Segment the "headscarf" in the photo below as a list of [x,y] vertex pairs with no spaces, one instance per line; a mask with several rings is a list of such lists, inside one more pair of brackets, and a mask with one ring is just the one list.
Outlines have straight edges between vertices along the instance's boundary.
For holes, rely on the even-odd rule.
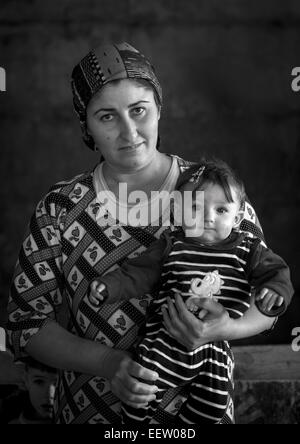
[[160,107],[162,104],[162,90],[153,68],[149,61],[137,50],[126,42],[118,44],[105,44],[89,52],[74,68],[72,73],[71,82],[74,108],[79,118],[84,141],[89,148],[95,151],[97,149],[93,138],[88,134],[87,129],[86,109],[90,100],[103,86],[112,81],[126,79],[140,79],[147,80],[153,88],[155,94]]

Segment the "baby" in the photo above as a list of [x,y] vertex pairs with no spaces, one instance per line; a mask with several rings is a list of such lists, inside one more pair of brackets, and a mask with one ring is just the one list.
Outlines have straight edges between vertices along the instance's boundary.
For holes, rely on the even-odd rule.
[[[288,267],[282,259],[264,246],[261,240],[239,230],[245,198],[244,186],[227,164],[220,161],[210,161],[191,167],[179,177],[176,188],[184,195],[185,191],[192,193],[192,215],[197,217],[184,217],[187,210],[184,203],[182,210],[183,216],[182,227],[175,231],[164,232],[160,239],[152,244],[148,250],[138,258],[128,260],[121,268],[98,278],[91,283],[89,299],[92,304],[97,305],[102,302],[110,304],[123,300],[140,297],[144,293],[157,292],[149,308],[143,337],[136,348],[135,360],[146,368],[157,371],[159,375],[157,399],[143,408],[138,409],[122,404],[123,422],[149,422],[168,388],[190,384],[188,400],[179,413],[179,420],[186,422],[183,408],[188,408],[194,419],[194,423],[216,423],[221,420],[226,410],[232,376],[233,358],[227,342],[210,343],[191,351],[173,339],[164,326],[162,308],[166,306],[168,296],[174,301],[176,293],[180,293],[190,311],[202,318],[205,314],[198,304],[202,297],[216,298],[226,309],[232,318],[242,317],[250,306],[252,287],[255,291],[256,306],[264,315],[276,317],[284,312],[292,297],[293,291]],[[199,198],[197,191],[204,191],[204,200]]]

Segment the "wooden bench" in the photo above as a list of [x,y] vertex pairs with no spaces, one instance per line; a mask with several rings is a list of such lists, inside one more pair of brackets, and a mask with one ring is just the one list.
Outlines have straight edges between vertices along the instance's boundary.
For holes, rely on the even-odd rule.
[[260,345],[258,346],[253,346],[233,347],[236,363],[235,376],[235,380],[256,380],[260,381],[281,380],[300,380],[300,352],[294,352],[290,345]]

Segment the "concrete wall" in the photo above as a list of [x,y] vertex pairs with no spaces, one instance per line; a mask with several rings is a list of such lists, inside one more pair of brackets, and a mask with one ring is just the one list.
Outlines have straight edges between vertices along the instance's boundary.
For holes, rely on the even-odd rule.
[[[46,2],[34,0],[2,0],[0,4],[0,66],[5,67],[7,74],[7,92],[0,94],[0,207],[1,211],[0,258],[0,292],[2,305],[7,297],[8,284],[26,223],[37,201],[55,181],[73,176],[97,162],[97,155],[88,151],[81,142],[79,126],[72,109],[69,78],[72,67],[90,48],[106,40],[130,42],[148,56],[156,67],[164,92],[164,106],[161,129],[164,150],[195,160],[204,153],[220,156],[236,167],[245,181],[248,193],[261,219],[269,245],[286,259],[292,268],[294,284],[298,291],[300,286],[298,225],[300,219],[299,164],[300,131],[300,95],[291,90],[291,69],[300,65],[300,5],[298,0],[150,0],[65,0]],[[292,307],[273,335],[257,342],[289,342],[291,329],[300,324],[299,293]],[[6,317],[2,308],[0,319]]]

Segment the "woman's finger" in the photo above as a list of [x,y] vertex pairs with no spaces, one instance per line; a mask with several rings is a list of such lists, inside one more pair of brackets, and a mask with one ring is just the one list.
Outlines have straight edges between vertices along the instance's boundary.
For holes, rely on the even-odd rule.
[[175,337],[176,333],[176,331],[172,324],[168,311],[166,307],[164,307],[163,306],[162,311],[164,322],[165,327],[170,335],[174,337]]
[[181,320],[175,305],[171,299],[172,298],[167,298],[168,304],[168,308],[170,320],[172,326],[173,336],[177,339],[183,335],[187,334],[188,327]]
[[222,315],[225,309],[224,308],[220,303],[215,300],[211,298],[203,298],[199,301],[198,305],[203,309],[207,310],[208,314],[207,313],[207,318],[215,319]]
[[185,325],[188,325],[194,320],[195,316],[189,311],[180,294],[176,292],[175,297],[175,305],[177,310],[177,314],[178,314],[180,319],[182,320]]
[[203,322],[191,313],[191,321],[186,324],[179,318],[178,313],[171,301],[168,301],[169,313],[166,308],[163,310],[164,322],[165,327],[170,335],[174,338],[181,344],[190,350],[192,350],[201,345],[203,345],[201,336],[201,332],[203,327]]
[[[154,382],[159,378],[159,374],[155,371],[153,371],[144,367],[136,362],[132,360],[131,359],[127,366],[128,372],[132,377],[140,379],[146,382],[146,381],[150,382]],[[152,386],[146,385],[148,386],[147,387],[154,387]],[[152,392],[152,388],[151,389]]]
[[114,394],[123,402],[134,407],[147,404],[152,401],[156,399],[155,394],[137,394],[128,389],[123,383],[122,379],[115,377],[111,382],[111,389]]
[[[131,405],[137,408],[147,404],[152,401],[155,400],[158,389],[154,382],[158,376],[157,372],[146,369],[131,359],[127,357],[122,361],[118,370],[111,381],[111,388],[113,392],[120,400],[129,405]],[[141,379],[146,378],[150,383],[150,385],[141,381]]]
[[[180,294],[178,292],[175,296],[175,302],[180,319],[184,325],[185,328],[183,329],[181,324],[181,331],[189,335],[189,339],[193,339],[201,337],[202,328],[203,324],[200,321],[201,317],[199,315],[197,317],[189,311]],[[199,314],[202,313],[203,318],[208,312],[206,309],[202,309]]]

